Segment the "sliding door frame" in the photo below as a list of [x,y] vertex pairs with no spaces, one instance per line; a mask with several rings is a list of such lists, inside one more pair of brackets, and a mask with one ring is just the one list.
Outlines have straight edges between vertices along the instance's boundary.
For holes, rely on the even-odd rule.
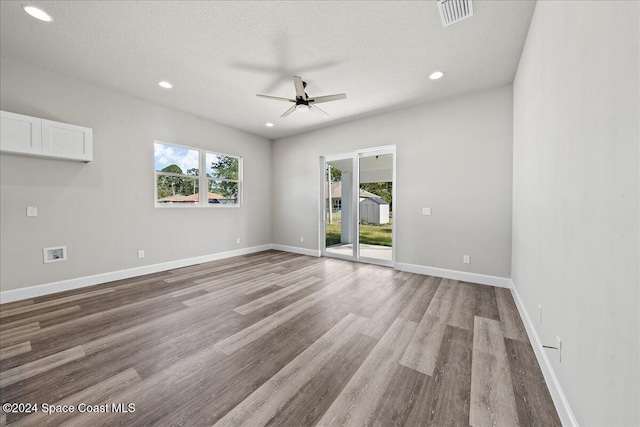
[[391,218],[392,232],[392,257],[390,261],[380,259],[364,257],[360,255],[360,206],[359,199],[360,177],[360,160],[364,158],[387,155],[392,155],[392,201],[394,209],[397,206],[396,201],[396,147],[395,146],[377,147],[358,151],[356,160],[357,174],[354,180],[354,186],[355,190],[357,207],[354,220],[356,225],[356,236],[354,245],[356,248],[356,259],[361,262],[393,267],[395,263],[396,227],[396,217],[394,213]]
[[[392,257],[390,261],[360,256],[360,208],[359,204],[360,170],[360,159],[383,155],[392,155],[393,170],[392,175],[392,206],[397,207],[396,188],[396,145],[390,145],[358,150],[345,153],[326,155],[320,157],[320,174],[319,231],[319,249],[321,256],[325,256],[380,265],[393,267],[395,263],[396,229],[397,222],[395,212],[392,217]],[[326,246],[326,215],[327,187],[326,164],[330,161],[352,159],[352,183],[351,218],[352,230],[353,250],[350,256],[328,252]]]
[[[328,155],[320,157],[320,169],[321,173],[320,186],[320,200],[321,198],[320,209],[321,213],[320,218],[320,235],[319,239],[320,245],[320,252],[322,256],[326,256],[353,261],[357,260],[356,244],[357,236],[353,234],[358,232],[352,226],[351,230],[353,242],[352,255],[344,255],[336,253],[327,252],[326,243],[326,216],[325,205],[328,201],[328,196],[327,191],[329,186],[324,183],[328,183],[326,171],[326,167],[327,163],[338,160],[344,160],[351,159],[353,165],[357,163],[357,153],[352,152],[338,154]],[[351,216],[348,220],[353,225],[353,220],[357,206],[353,203],[357,198],[352,197],[350,202],[352,203]],[[355,169],[352,168],[352,173],[355,177]],[[356,181],[354,177],[352,184]],[[328,209],[332,209],[331,205]]]

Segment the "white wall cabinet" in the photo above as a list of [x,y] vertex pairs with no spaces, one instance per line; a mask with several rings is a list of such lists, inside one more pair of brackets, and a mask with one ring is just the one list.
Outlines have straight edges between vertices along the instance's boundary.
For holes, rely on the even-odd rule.
[[93,158],[93,152],[92,129],[84,127],[2,111],[0,111],[0,152],[46,158],[52,158],[90,162]]
[[3,151],[33,155],[41,154],[41,119],[3,111],[2,110],[0,120],[0,149]]
[[42,122],[42,155],[45,156],[79,160],[88,162],[92,160],[92,129],[43,119]]

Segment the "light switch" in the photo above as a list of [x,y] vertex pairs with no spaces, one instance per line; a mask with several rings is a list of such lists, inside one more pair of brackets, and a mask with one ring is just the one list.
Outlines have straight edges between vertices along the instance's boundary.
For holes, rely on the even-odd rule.
[[31,206],[30,206],[26,208],[26,215],[29,217],[37,217],[38,213],[37,211],[37,207]]
[[423,208],[422,211],[422,215],[431,215],[431,208]]

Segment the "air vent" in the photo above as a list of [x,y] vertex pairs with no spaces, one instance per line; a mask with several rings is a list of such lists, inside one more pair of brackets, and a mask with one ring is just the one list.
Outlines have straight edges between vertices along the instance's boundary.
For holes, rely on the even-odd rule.
[[443,25],[445,27],[461,20],[473,16],[473,11],[472,0],[438,0],[437,3]]

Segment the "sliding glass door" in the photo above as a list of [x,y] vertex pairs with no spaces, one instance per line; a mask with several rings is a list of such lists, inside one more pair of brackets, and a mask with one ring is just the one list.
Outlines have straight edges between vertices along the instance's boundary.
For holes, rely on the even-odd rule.
[[324,163],[324,215],[325,219],[324,226],[324,239],[326,253],[340,258],[355,259],[355,238],[356,232],[353,221],[355,205],[353,195],[354,181],[354,154],[327,156]]
[[393,209],[395,170],[395,147],[383,147],[336,155],[325,156],[321,158],[322,181],[321,199],[322,213],[321,235],[322,239],[321,250],[323,255],[384,265],[393,265],[394,258],[393,247],[394,242]]
[[393,259],[393,177],[394,153],[381,154],[362,153],[359,158],[359,175],[358,186],[359,190],[358,241],[358,258],[382,264],[391,263]]

